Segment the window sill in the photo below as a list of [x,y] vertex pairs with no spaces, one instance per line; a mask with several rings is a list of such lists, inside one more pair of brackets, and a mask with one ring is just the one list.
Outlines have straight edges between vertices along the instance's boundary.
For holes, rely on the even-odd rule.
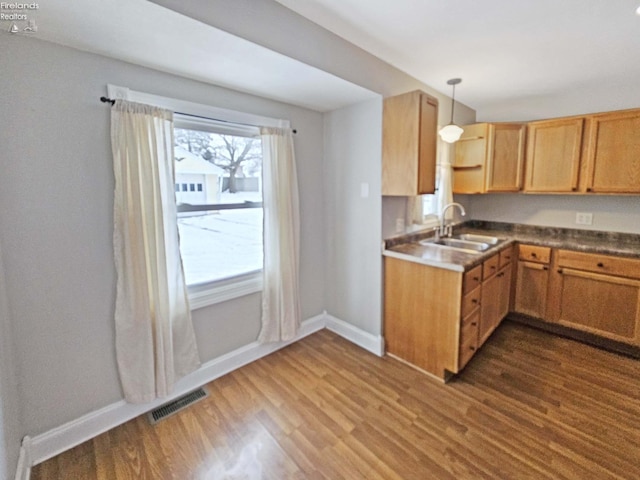
[[262,271],[255,271],[247,274],[203,284],[193,285],[188,287],[188,295],[191,311],[195,310],[219,303],[262,291],[263,284]]

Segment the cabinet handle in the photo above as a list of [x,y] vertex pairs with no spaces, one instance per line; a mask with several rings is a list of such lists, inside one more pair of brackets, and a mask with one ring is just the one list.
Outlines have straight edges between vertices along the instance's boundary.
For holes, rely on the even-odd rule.
[[474,298],[473,300],[472,298],[472,303],[476,304],[478,303],[478,299]]
[[597,267],[603,268],[604,266],[605,265],[601,262],[598,262],[597,265]]
[[497,274],[497,277],[502,277],[504,276],[504,272],[501,272]]
[[511,256],[505,256],[505,259],[510,260],[511,258]]
[[473,346],[468,347],[471,349],[469,350],[475,351],[475,347]]
[[475,281],[479,281],[479,277],[473,277],[474,282]]
[[544,267],[543,265],[543,270],[548,270],[549,268],[546,264]]
[[590,188],[589,186],[586,190],[588,191],[586,192],[591,192],[592,190],[591,186]]
[[557,273],[562,274],[563,272],[563,270],[562,269],[558,269],[557,272]]
[[471,322],[471,326],[476,326],[477,324],[477,322]]
[[490,269],[495,270],[496,268],[496,266],[492,265],[491,264]]
[[572,187],[572,191],[577,191],[577,187]]
[[531,255],[532,256],[530,257],[537,258],[537,254],[534,252],[532,252]]

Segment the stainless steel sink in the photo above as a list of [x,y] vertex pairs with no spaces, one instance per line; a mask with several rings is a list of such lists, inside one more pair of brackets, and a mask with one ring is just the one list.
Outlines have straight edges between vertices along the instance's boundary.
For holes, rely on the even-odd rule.
[[488,243],[462,240],[453,238],[442,238],[437,240],[433,239],[423,240],[418,243],[428,246],[435,246],[439,248],[447,248],[452,249],[466,253],[478,254],[486,250],[492,246]]
[[468,250],[472,250],[480,252],[484,251],[491,247],[490,243],[459,239],[457,238],[443,238],[432,242],[437,245],[443,245],[456,248]]
[[463,234],[453,235],[452,238],[455,239],[466,241],[485,243],[492,245],[496,245],[502,239],[492,236],[488,236],[476,234],[472,234],[468,233],[469,234]]

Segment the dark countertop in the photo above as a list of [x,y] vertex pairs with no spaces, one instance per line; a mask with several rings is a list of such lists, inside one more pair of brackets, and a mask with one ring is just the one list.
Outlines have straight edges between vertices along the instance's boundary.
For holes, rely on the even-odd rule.
[[424,231],[392,238],[385,241],[383,255],[432,266],[462,272],[474,267],[504,248],[516,242],[584,252],[607,254],[640,259],[640,235],[634,234],[535,226],[497,222],[477,221],[472,220],[454,227],[454,234],[473,233],[498,237],[501,241],[496,245],[481,253],[470,253],[432,245],[421,245],[419,241],[433,237],[433,231]]

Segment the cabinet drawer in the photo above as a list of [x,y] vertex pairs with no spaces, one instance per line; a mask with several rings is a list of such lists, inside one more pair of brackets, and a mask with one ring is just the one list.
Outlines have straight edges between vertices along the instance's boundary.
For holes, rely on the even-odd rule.
[[474,309],[478,308],[480,304],[481,292],[481,288],[479,287],[464,296],[462,300],[461,311],[461,317],[466,318]]
[[640,259],[635,259],[596,254],[585,253],[565,250],[558,250],[558,263],[559,267],[563,267],[592,272],[632,278],[640,279]]
[[459,370],[461,370],[475,353],[477,349],[478,333],[478,329],[480,317],[480,312],[478,311],[461,322],[459,360]]
[[519,245],[519,259],[525,261],[535,262],[542,263],[549,263],[550,259],[550,248],[546,247],[530,245]]
[[501,268],[505,265],[511,263],[513,256],[513,247],[508,247],[499,252],[499,267]]
[[494,275],[498,271],[499,263],[499,255],[497,254],[487,259],[483,264],[483,281],[489,278]]
[[463,295],[465,295],[473,290],[481,284],[482,280],[482,265],[478,265],[465,273],[463,283]]

